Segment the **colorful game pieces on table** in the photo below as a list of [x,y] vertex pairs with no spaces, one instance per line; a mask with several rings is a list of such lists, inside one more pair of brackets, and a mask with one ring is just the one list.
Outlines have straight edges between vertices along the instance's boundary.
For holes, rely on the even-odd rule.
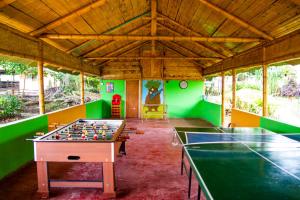
[[105,139],[106,137],[106,133],[104,129],[102,132],[102,139]]
[[102,129],[107,130],[108,128],[108,126],[104,123],[102,127]]
[[60,138],[60,137],[59,133],[57,133],[56,132],[55,137],[58,141]]
[[98,134],[94,134],[93,138],[94,140],[98,140]]

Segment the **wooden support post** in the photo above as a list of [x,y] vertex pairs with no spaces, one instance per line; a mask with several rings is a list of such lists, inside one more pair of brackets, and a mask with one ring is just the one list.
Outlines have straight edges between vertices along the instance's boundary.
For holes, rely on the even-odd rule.
[[41,198],[48,198],[49,196],[49,182],[48,177],[47,162],[43,161],[37,161],[37,169],[38,187],[38,192]]
[[232,108],[233,110],[236,106],[236,71],[234,68],[232,71]]
[[39,44],[39,54],[40,52],[38,63],[38,69],[39,91],[39,108],[40,114],[44,114],[45,112],[44,92],[44,83],[43,68],[44,64],[43,59],[43,46],[41,42]]
[[[267,107],[268,103],[268,81],[267,83],[268,75],[268,65],[263,62],[263,104],[262,112],[263,116],[268,116],[268,105]],[[263,61],[265,60],[265,48],[263,48]]]
[[221,102],[222,100],[222,106],[221,104],[222,109],[221,114],[222,114],[221,121],[221,125],[224,126],[225,116],[225,77],[224,72],[223,70],[221,74],[222,78],[222,98]]
[[80,76],[81,90],[81,103],[82,105],[86,102],[84,102],[85,97],[84,96],[84,72],[82,71],[80,72]]
[[115,189],[115,185],[114,168],[114,164],[111,162],[103,162],[103,186],[104,196],[107,197],[113,198],[116,197]]
[[[152,0],[151,3],[151,19],[152,17],[151,22],[151,36],[155,36],[157,32],[157,11],[156,13],[157,5],[157,0]],[[156,53],[155,47],[156,43],[155,45],[155,40],[152,40],[151,43],[151,57],[155,57]],[[153,70],[155,66],[154,66],[155,64],[154,59],[151,59],[151,71]]]

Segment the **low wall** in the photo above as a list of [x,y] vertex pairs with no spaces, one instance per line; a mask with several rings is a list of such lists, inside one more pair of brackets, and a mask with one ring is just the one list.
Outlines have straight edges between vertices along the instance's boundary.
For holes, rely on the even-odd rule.
[[233,127],[261,127],[277,133],[300,133],[300,127],[295,126],[269,118],[260,116],[258,115],[237,109],[232,109],[231,122]]
[[89,119],[99,119],[103,118],[102,113],[102,100],[98,100],[93,102],[88,103],[84,106],[86,106],[86,118]]
[[47,115],[41,115],[39,116],[19,121],[14,123],[10,123],[1,127],[0,128],[0,153],[1,151],[0,158],[0,179],[1,179],[19,168],[28,162],[33,159],[34,152],[33,151],[33,145],[31,141],[25,141],[29,138],[33,138],[36,132],[48,132],[48,119]]
[[295,126],[291,125],[281,122],[268,118],[264,117],[261,117],[260,120],[260,127],[264,128],[277,133],[300,133],[300,127]]
[[53,124],[54,123],[63,124],[67,124],[80,118],[86,118],[86,106],[84,105],[78,105],[76,106],[75,106],[52,112],[47,114],[48,115],[48,119],[49,125]]
[[221,105],[214,103],[209,102],[204,100],[201,100],[199,106],[199,116],[200,118],[205,120],[209,122],[215,126],[221,126],[221,115],[222,117],[221,108],[222,110]]
[[260,125],[260,116],[255,114],[244,111],[237,109],[232,109],[231,114],[231,121],[232,127],[259,127]]
[[44,132],[46,133],[52,129],[54,129],[48,126],[54,123],[62,124],[66,124],[76,120],[80,118],[97,119],[102,119],[102,100],[91,102],[84,105],[80,105],[67,108],[42,115],[35,117],[22,120],[14,122],[4,125],[0,127],[0,180],[4,177],[15,171],[24,165],[28,162],[33,159],[34,152],[33,151],[33,145],[31,141],[25,141],[29,138],[33,138],[36,132]]

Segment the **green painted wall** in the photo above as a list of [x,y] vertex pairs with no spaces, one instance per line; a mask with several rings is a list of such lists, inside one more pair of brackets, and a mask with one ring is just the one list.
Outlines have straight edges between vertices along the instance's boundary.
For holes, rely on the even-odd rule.
[[221,105],[213,103],[203,100],[202,100],[199,105],[200,111],[199,109],[200,118],[205,120],[209,122],[215,126],[221,126],[221,115],[222,117],[221,110]]
[[179,86],[179,80],[171,80],[169,81],[165,81],[165,103],[166,103],[168,107],[167,106],[168,117],[171,118],[199,118],[199,108],[203,93],[203,81],[195,81],[191,80],[187,81],[189,86],[185,89],[181,89]]
[[[125,80],[103,80],[102,83],[103,83],[101,86],[101,90],[102,108],[102,117],[105,118],[110,118],[111,116],[111,104],[112,96],[115,94],[117,94],[121,95],[122,100],[121,105],[121,117],[125,118],[125,105],[126,95]],[[106,84],[107,82],[111,82],[114,83],[114,92],[112,93],[107,93],[106,90]]]
[[33,151],[33,143],[30,141],[26,141],[27,138],[33,138],[36,132],[40,131],[44,132],[48,132],[48,119],[47,115],[40,116],[24,120],[14,123],[0,127],[0,153],[1,151],[0,158],[0,179],[16,170],[25,164],[29,161],[33,159],[34,152]]
[[102,100],[96,100],[98,101],[94,101],[86,104],[86,118],[89,119],[102,119]]
[[300,127],[295,126],[291,125],[281,122],[268,118],[264,117],[261,117],[260,120],[260,127],[264,128],[277,133],[300,133]]

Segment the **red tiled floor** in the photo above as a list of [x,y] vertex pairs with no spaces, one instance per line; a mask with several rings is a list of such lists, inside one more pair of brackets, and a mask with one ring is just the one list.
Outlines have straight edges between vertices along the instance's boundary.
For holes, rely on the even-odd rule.
[[[117,199],[173,199],[187,199],[187,188],[188,180],[186,175],[180,175],[180,167],[181,147],[176,147],[172,146],[172,126],[211,126],[199,120],[178,120],[167,121],[151,120],[142,122],[138,120],[127,120],[127,127],[136,127],[140,130],[145,130],[143,135],[130,134],[130,139],[126,144],[127,155],[117,159],[115,165],[116,169],[117,191]],[[33,162],[28,165],[14,174],[8,177],[0,182],[0,199],[37,199],[36,191],[37,187],[36,170],[35,165]],[[95,163],[82,163],[78,164],[66,163],[51,163],[49,167],[51,178],[80,179],[100,179],[101,164]],[[103,199],[101,196],[102,191],[98,189],[79,189],[73,188],[55,189],[51,188],[50,193],[51,199]],[[192,188],[192,199],[196,199],[197,191],[197,183],[194,177]]]

